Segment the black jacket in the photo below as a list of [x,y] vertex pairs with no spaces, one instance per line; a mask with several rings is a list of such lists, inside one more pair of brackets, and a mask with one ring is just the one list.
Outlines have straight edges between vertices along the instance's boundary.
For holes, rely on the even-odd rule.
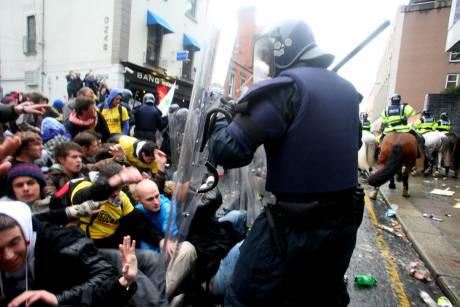
[[37,234],[34,252],[35,257],[34,268],[35,276],[33,284],[33,289],[43,289],[56,295],[60,306],[124,306],[136,290],[136,285],[130,287],[128,291],[122,288],[118,281],[117,270],[99,254],[93,242],[85,237],[79,229],[74,227],[61,227],[47,223],[34,216],[33,221],[33,227]]
[[163,129],[162,117],[162,113],[155,104],[150,104],[146,103],[133,110],[133,114],[135,122],[134,136],[139,139],[149,140],[154,141],[156,140],[156,131]]

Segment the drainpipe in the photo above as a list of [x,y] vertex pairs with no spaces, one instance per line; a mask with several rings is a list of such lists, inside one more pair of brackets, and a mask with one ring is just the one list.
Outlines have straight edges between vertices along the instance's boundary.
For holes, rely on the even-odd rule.
[[46,76],[45,69],[45,0],[42,0],[42,31],[41,40],[40,45],[41,43],[41,73],[40,71],[41,77],[41,91],[42,95],[44,92],[45,74]]

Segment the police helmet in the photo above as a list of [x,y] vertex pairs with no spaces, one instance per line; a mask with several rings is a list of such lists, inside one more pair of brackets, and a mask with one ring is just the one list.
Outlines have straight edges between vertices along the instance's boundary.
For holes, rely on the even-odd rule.
[[390,100],[393,105],[394,104],[400,104],[401,100],[401,98],[400,94],[396,93],[394,94],[390,97]]
[[422,112],[422,116],[431,116],[431,114],[428,110],[424,109]]
[[143,97],[143,101],[144,105],[146,103],[154,104],[155,102],[155,98],[153,94],[151,93],[146,93]]
[[133,94],[132,94],[131,90],[127,89],[122,89],[122,96],[121,100],[124,102],[128,102],[133,98]]
[[447,116],[447,112],[442,112],[440,115],[441,118],[443,119],[447,119],[448,115]]
[[363,119],[365,117],[368,117],[368,113],[367,112],[363,112],[362,115]]
[[171,104],[169,108],[168,112],[171,114],[177,111],[180,107],[178,104]]
[[267,77],[273,77],[279,74],[283,70],[293,66],[296,62],[305,61],[311,66],[326,68],[333,62],[334,56],[320,49],[315,42],[314,36],[310,28],[304,21],[298,20],[288,20],[280,23],[263,34],[256,40],[254,47],[254,76],[256,82]]

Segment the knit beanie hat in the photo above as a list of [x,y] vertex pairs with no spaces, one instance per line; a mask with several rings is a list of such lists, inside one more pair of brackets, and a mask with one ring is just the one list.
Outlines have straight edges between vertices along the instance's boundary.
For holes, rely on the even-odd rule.
[[13,179],[20,176],[27,176],[35,178],[38,182],[42,188],[46,186],[46,182],[45,177],[43,173],[40,168],[36,165],[31,163],[19,163],[11,168],[8,172],[7,176],[7,180],[8,188],[11,188]]

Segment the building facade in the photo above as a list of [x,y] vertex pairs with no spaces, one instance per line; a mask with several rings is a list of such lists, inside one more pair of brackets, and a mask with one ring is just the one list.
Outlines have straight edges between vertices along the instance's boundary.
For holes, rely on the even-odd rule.
[[415,108],[417,112],[421,112],[425,106],[426,94],[431,93],[438,93],[448,87],[454,87],[459,85],[460,64],[457,55],[445,51],[451,1],[427,1],[413,0],[407,5],[401,7],[395,19],[392,32],[377,75],[375,85],[368,100],[370,107],[371,120],[376,120],[389,101],[388,97],[395,92],[401,94],[403,102],[407,102]]
[[136,1],[130,0],[70,0],[66,1],[52,0],[26,0],[12,1],[0,0],[0,83],[3,93],[14,91],[41,91],[51,99],[61,99],[67,96],[67,75],[72,71],[81,73],[81,79],[91,70],[99,80],[103,80],[111,87],[128,88],[140,97],[146,92],[152,92],[160,97],[176,82],[175,98],[176,102],[187,105],[190,98],[195,73],[200,61],[200,50],[203,43],[206,13],[208,0],[179,0],[175,1],[159,0]]

